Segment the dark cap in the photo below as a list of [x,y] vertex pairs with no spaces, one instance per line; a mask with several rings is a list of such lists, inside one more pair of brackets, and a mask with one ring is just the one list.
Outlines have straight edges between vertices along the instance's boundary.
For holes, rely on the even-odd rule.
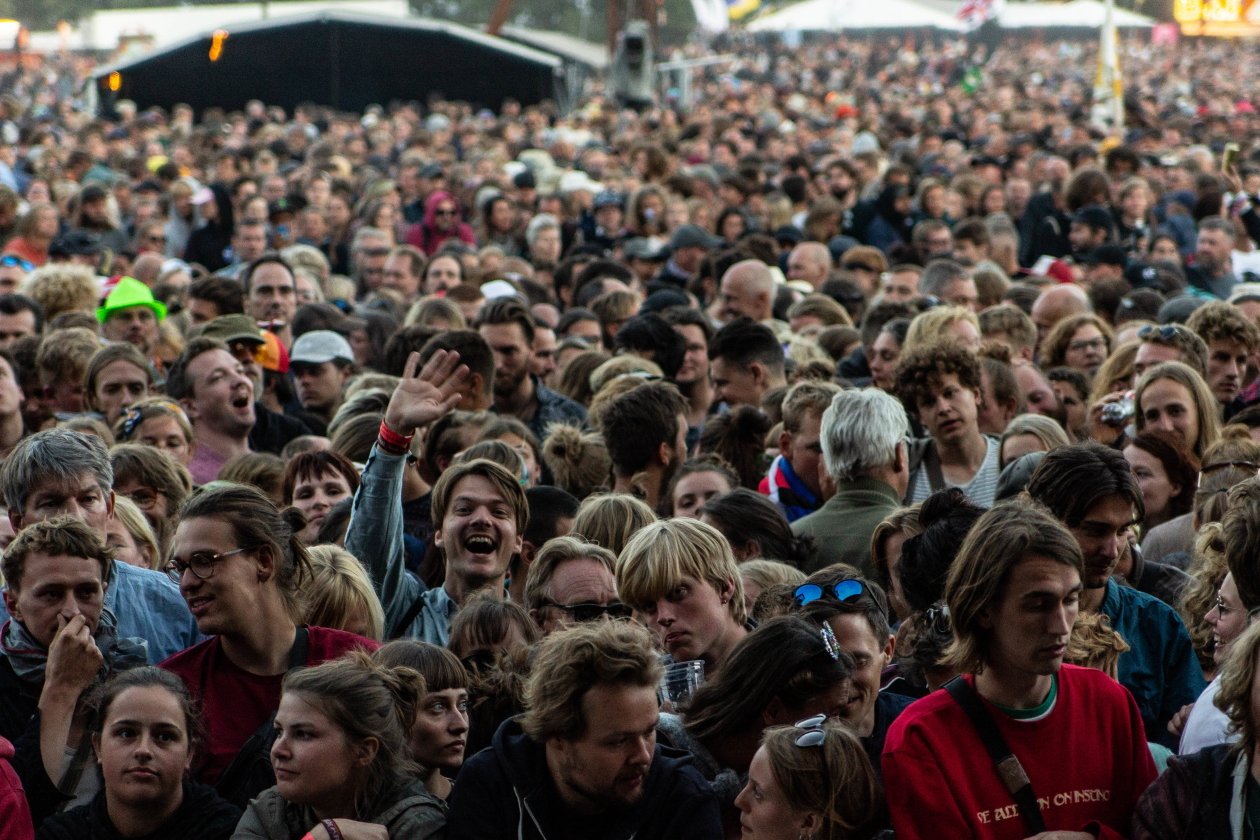
[[1094,248],[1084,257],[1083,263],[1087,265],[1110,265],[1122,267],[1127,265],[1127,254],[1124,248],[1120,246],[1103,244]]
[[427,179],[435,179],[443,177],[444,171],[441,165],[436,163],[431,163],[424,166],[419,173],[419,177]]
[[1112,216],[1106,208],[1096,205],[1081,208],[1072,218],[1073,223],[1080,223],[1096,229],[1110,229],[1112,225]]
[[73,229],[58,237],[52,242],[49,248],[50,256],[64,257],[79,256],[94,256],[99,254],[102,249],[99,236],[92,232],[80,229]]
[[721,245],[723,240],[709,233],[699,226],[692,224],[684,224],[675,229],[669,242],[670,251],[675,251],[681,248],[692,247],[698,247],[708,249],[712,249]]
[[640,308],[639,313],[655,313],[672,307],[692,307],[692,302],[685,293],[676,289],[666,288],[654,291],[646,298]]
[[608,206],[624,207],[624,201],[620,193],[609,190],[605,190],[598,193],[593,200],[593,208],[597,210]]
[[80,203],[85,203],[105,199],[108,194],[107,190],[99,183],[93,183],[84,187],[79,194],[79,199]]
[[518,189],[535,189],[538,185],[534,173],[530,169],[526,169],[514,175],[513,182],[514,186]]
[[773,236],[776,241],[781,244],[790,244],[794,245],[802,242],[804,238],[803,234],[798,228],[793,225],[785,225],[775,230]]
[[300,209],[296,201],[286,196],[278,199],[270,203],[268,209],[269,218],[273,219],[280,215],[287,214],[291,215],[295,213]]
[[245,341],[262,345],[266,343],[261,330],[252,318],[244,314],[231,314],[215,318],[204,326],[201,333],[202,336],[214,338],[229,343],[236,341]]
[[1164,325],[1173,323],[1184,324],[1189,318],[1191,314],[1201,306],[1208,302],[1208,298],[1201,297],[1189,294],[1180,294],[1169,299],[1160,307],[1157,318],[1159,324]]

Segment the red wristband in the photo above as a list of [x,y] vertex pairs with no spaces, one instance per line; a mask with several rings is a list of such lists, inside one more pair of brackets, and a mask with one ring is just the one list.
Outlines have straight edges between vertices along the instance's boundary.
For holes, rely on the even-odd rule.
[[382,419],[378,434],[379,441],[384,444],[388,449],[396,450],[400,453],[404,453],[410,448],[414,435],[404,436],[390,428],[386,422]]

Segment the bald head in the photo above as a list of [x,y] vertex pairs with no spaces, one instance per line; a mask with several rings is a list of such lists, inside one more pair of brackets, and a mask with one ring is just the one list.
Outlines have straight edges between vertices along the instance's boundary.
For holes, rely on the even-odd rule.
[[1078,314],[1087,313],[1093,311],[1087,295],[1083,288],[1075,284],[1060,284],[1044,288],[1034,303],[1030,314],[1037,328],[1039,344],[1056,324],[1062,319]]
[[154,286],[161,271],[164,258],[151,253],[145,253],[136,258],[132,266],[131,275],[149,287]]
[[720,292],[722,300],[722,316],[728,320],[740,317],[747,317],[755,321],[763,321],[771,318],[773,313],[774,279],[767,265],[759,260],[744,260],[731,266],[721,278]]
[[833,266],[833,261],[829,250],[823,243],[810,241],[797,244],[789,254],[787,266],[787,276],[789,280],[801,280],[809,283],[817,291],[828,277]]

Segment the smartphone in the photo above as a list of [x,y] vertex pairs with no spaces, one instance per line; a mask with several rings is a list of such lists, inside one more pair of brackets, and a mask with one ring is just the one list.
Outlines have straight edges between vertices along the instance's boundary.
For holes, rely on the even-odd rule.
[[1234,169],[1240,148],[1238,144],[1232,142],[1226,144],[1224,149],[1221,166],[1223,172],[1228,173]]

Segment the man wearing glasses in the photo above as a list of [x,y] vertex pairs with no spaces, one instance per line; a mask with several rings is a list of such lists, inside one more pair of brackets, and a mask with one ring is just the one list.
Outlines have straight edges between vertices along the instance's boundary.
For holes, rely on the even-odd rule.
[[633,837],[642,840],[677,838],[716,840],[724,835],[716,797],[687,755],[657,745],[658,688],[664,668],[646,630],[629,622],[593,622],[555,632],[540,643],[526,687],[526,712],[500,726],[491,747],[466,761],[449,801],[448,836],[452,840],[468,838]]
[[986,840],[1017,840],[1033,836],[1077,840],[1127,837],[1136,801],[1156,775],[1138,709],[1132,696],[1101,671],[1063,664],[1079,605],[1085,566],[1074,536],[1041,506],[1018,501],[998,505],[975,522],[951,569],[944,591],[955,639],[944,664],[962,675],[911,706],[891,725],[881,765],[897,840],[968,837]]
[[629,618],[631,611],[617,599],[615,569],[616,557],[611,551],[577,537],[563,536],[548,541],[537,556],[529,571],[524,590],[524,604],[530,615],[545,635],[575,624],[604,619]]

